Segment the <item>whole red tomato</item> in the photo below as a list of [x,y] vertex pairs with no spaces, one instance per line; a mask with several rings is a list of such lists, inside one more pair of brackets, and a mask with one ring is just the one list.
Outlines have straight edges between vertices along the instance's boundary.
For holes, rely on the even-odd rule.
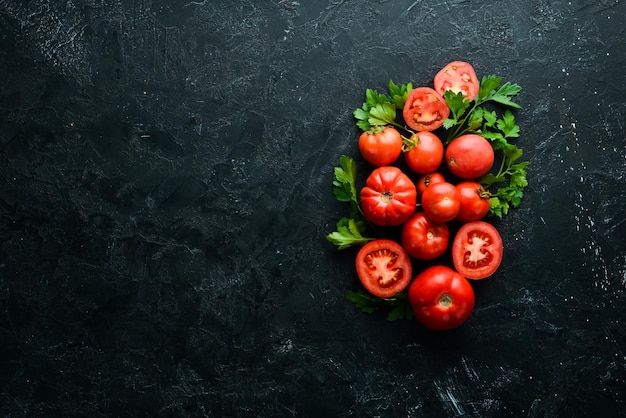
[[460,208],[460,198],[459,193],[454,185],[448,182],[441,182],[428,186],[422,195],[421,200],[424,212],[429,218],[437,222],[447,222],[452,220],[458,215]]
[[445,161],[450,171],[456,176],[463,179],[475,179],[484,175],[490,170],[494,162],[494,151],[489,141],[479,135],[473,134],[465,134],[454,139],[447,147],[445,153]]
[[490,208],[490,195],[488,191],[486,191],[480,183],[472,181],[464,181],[457,184],[456,187],[459,193],[461,203],[459,212],[455,219],[461,222],[470,222],[480,220],[486,216]]
[[385,239],[379,239],[367,243],[358,252],[355,263],[358,276],[361,282],[368,292],[376,296],[386,298],[395,296],[395,294],[404,290],[408,285],[412,276],[412,265],[409,257],[403,247],[399,244],[393,241]]
[[366,161],[375,166],[381,166],[390,165],[398,159],[402,152],[403,139],[398,131],[392,127],[388,126],[383,128],[377,127],[372,130],[364,132],[359,136],[358,146],[361,154]]
[[431,220],[422,212],[417,212],[410,217],[403,225],[401,233],[401,239],[402,245],[409,255],[419,260],[432,260],[440,256],[446,251],[449,241],[449,230],[446,224],[437,222]]
[[453,61],[440,70],[434,77],[434,87],[436,91],[442,95],[448,90],[458,93],[461,92],[467,100],[472,101],[477,95],[479,91],[479,82],[474,69],[469,63],[461,61]]
[[409,286],[408,297],[414,316],[426,327],[435,330],[447,330],[458,327],[468,319],[474,308],[475,296],[472,286],[461,274],[446,266],[437,265],[428,268],[418,275]]
[[444,98],[437,92],[433,89],[428,87],[417,87],[410,92],[405,103],[403,110],[403,116],[406,123],[409,127],[415,131],[432,131],[442,126],[445,119],[449,117],[450,110]]
[[399,168],[391,166],[384,166],[375,169],[366,180],[366,186],[361,189],[361,205],[364,216],[371,222],[377,225],[384,226],[396,226],[402,224],[412,215],[416,208],[417,194],[416,186],[407,175],[402,172]]
[[456,270],[466,278],[476,280],[483,279],[492,275],[498,268],[501,262],[503,253],[503,245],[501,237],[496,228],[492,225],[483,221],[465,223],[458,231],[454,239],[452,247],[452,259]]
[[404,154],[406,162],[411,170],[419,174],[426,174],[431,173],[438,169],[443,160],[444,148],[440,139],[433,133],[426,131],[422,131],[414,134],[408,142],[409,144]]
[[417,187],[418,195],[421,196],[425,190],[429,185],[438,183],[445,182],[445,179],[443,175],[437,172],[433,172],[422,176],[419,178],[416,187]]

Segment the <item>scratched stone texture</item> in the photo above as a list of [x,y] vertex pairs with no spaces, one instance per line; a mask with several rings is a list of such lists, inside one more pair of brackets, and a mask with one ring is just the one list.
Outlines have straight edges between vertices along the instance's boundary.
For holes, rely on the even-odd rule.
[[[626,239],[626,107],[625,2],[620,0],[475,0],[166,1],[162,0],[0,0],[0,415],[8,417],[239,417],[243,416],[520,417],[619,416],[626,406]],[[347,291],[359,289],[351,250],[339,252],[324,238],[349,209],[332,196],[332,172],[342,153],[358,158],[353,110],[361,105],[366,88],[384,90],[390,81],[428,85],[439,68],[455,58],[472,62],[480,76],[493,73],[522,86],[516,117],[523,135],[517,140],[528,162],[528,185],[521,207],[495,223],[504,239],[504,261],[494,277],[474,284],[477,300],[474,313],[463,327],[444,333],[428,332],[415,321],[387,322],[382,314],[365,315],[344,299]]]

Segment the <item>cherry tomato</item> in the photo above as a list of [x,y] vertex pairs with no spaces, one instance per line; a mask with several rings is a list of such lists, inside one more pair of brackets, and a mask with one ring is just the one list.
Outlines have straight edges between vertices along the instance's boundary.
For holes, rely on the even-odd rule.
[[404,153],[406,162],[410,169],[419,174],[427,174],[433,172],[439,168],[443,160],[444,148],[440,139],[432,133],[427,131],[422,131],[414,134],[410,141],[409,150]]
[[448,90],[458,93],[461,92],[471,102],[479,93],[479,82],[474,69],[469,63],[461,61],[453,61],[440,70],[434,77],[434,87],[437,92],[442,95]]
[[417,193],[416,186],[407,175],[402,172],[399,168],[391,166],[384,166],[375,169],[366,180],[366,186],[361,189],[361,205],[364,216],[374,224],[382,226],[396,226],[401,224],[407,220],[416,209]]
[[488,191],[486,191],[480,183],[473,181],[464,181],[457,184],[456,187],[459,193],[461,206],[458,214],[455,220],[462,222],[470,222],[480,220],[486,216],[490,208],[490,195]]
[[426,188],[422,196],[421,200],[424,212],[430,219],[439,222],[447,222],[452,220],[458,215],[460,208],[460,198],[459,193],[454,185],[448,182],[432,184]]
[[494,159],[494,151],[489,141],[482,137],[475,134],[466,134],[452,140],[445,150],[445,161],[450,171],[456,176],[463,179],[475,179],[487,173],[493,165]]
[[361,154],[366,161],[376,166],[381,166],[390,165],[398,159],[402,152],[403,141],[401,135],[395,128],[387,126],[383,128],[374,128],[373,130],[364,132],[359,136],[358,146]]
[[458,327],[468,319],[474,308],[475,296],[472,286],[461,274],[446,266],[438,265],[428,268],[418,275],[411,284],[408,291],[408,298],[415,317],[426,327],[435,330],[447,330]]
[[419,260],[432,260],[440,256],[446,251],[449,241],[449,230],[446,224],[433,221],[426,216],[423,212],[417,212],[403,224],[401,235],[401,239],[402,245],[409,255]]
[[405,103],[403,110],[403,116],[406,123],[410,128],[416,131],[432,131],[442,126],[445,119],[448,118],[450,110],[444,98],[432,88],[426,87],[419,87],[412,90]]
[[380,239],[369,242],[362,247],[357,254],[356,261],[356,268],[359,279],[367,291],[376,296],[384,298],[392,297],[397,293],[403,291],[408,285],[412,276],[412,265],[409,256],[401,245],[393,241],[385,239]]
[[452,253],[453,263],[457,271],[465,277],[469,279],[483,279],[492,275],[498,268],[502,259],[503,246],[501,237],[495,227],[490,224],[483,221],[465,223],[458,231],[454,239],[452,247]]
[[421,196],[426,188],[430,185],[446,181],[443,175],[437,172],[433,172],[420,177],[418,180],[416,187],[417,187],[418,195]]

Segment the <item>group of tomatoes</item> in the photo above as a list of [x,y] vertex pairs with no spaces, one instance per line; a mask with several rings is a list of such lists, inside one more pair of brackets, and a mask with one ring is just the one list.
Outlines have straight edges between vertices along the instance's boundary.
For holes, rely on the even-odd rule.
[[[447,90],[461,92],[470,102],[478,93],[479,83],[473,68],[468,63],[455,61],[443,68],[434,79],[434,87],[417,87],[409,93],[402,113],[404,121],[412,133],[410,138],[403,137],[394,126],[375,127],[361,134],[358,144],[362,157],[374,167],[359,194],[363,216],[375,227],[393,227],[398,233],[395,239],[380,238],[369,242],[362,247],[356,256],[356,269],[360,280],[367,291],[376,297],[389,298],[408,288],[408,299],[415,317],[428,328],[439,330],[455,328],[466,321],[474,308],[474,292],[469,280],[479,280],[491,276],[499,267],[502,257],[502,240],[496,228],[483,220],[490,210],[489,194],[477,180],[488,172],[494,163],[494,152],[489,140],[475,134],[465,134],[453,139],[445,146],[441,139],[432,132],[441,127],[450,111],[442,95]],[[426,262],[426,268],[413,279],[413,259]],[[450,249],[454,268],[436,260]],[[456,231],[451,239],[451,230]]]

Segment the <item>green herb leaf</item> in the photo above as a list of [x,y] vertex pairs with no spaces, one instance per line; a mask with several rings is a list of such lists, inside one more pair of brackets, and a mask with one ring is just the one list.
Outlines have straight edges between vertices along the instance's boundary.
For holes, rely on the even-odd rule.
[[412,83],[407,84],[398,86],[391,79],[388,86],[389,94],[394,104],[397,109],[402,109],[407,100],[408,96],[413,89]]
[[395,123],[396,113],[396,109],[394,105],[390,103],[383,103],[376,105],[370,109],[368,121],[371,126],[380,126],[391,125]]
[[370,314],[382,308],[386,308],[390,310],[386,316],[386,321],[395,321],[403,319],[409,319],[413,318],[412,310],[406,292],[401,292],[390,298],[379,298],[361,290],[356,291],[348,291],[346,295],[346,299],[354,304],[356,308],[366,313]]
[[333,232],[327,235],[327,240],[338,247],[339,251],[353,246],[360,246],[370,241],[374,240],[374,238],[365,237],[363,234],[365,231],[365,226],[363,222],[350,218],[345,217],[340,219],[336,226],[336,231]]

